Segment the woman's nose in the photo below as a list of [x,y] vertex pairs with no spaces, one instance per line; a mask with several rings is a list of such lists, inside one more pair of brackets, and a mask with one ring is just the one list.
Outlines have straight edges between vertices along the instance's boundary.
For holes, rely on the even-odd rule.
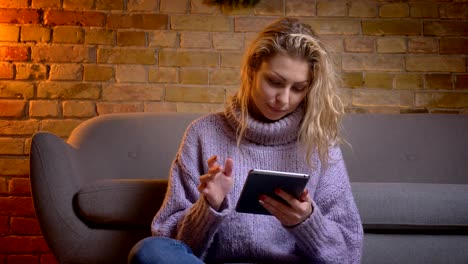
[[289,101],[289,97],[290,89],[286,87],[287,88],[280,89],[278,92],[277,97],[276,95],[276,100],[280,102],[281,104],[285,104]]

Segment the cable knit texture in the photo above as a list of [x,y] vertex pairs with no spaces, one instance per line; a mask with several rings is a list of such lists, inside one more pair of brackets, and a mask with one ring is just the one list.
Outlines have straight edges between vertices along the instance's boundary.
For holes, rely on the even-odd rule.
[[[248,120],[249,127],[240,148],[236,144],[236,131],[239,125],[239,108],[232,100],[223,113],[211,114],[194,121],[187,129],[176,157],[172,165],[167,194],[163,205],[152,221],[152,235],[172,237],[180,240],[190,246],[196,255],[208,262],[297,263],[360,263],[363,234],[360,218],[351,191],[347,173],[340,149],[335,146],[330,148],[330,160],[327,168],[322,167],[317,155],[313,155],[313,168],[307,165],[304,149],[297,142],[298,131],[303,115],[303,108],[299,107],[292,113],[280,120],[270,123],[259,122],[252,119]],[[312,175],[307,187],[312,198],[314,210],[311,216],[299,225],[289,228],[282,226],[278,220],[272,216],[237,213],[234,209],[249,170],[253,168],[306,173]],[[233,188],[217,212],[211,208],[205,198],[198,192],[199,177],[208,171],[206,160],[213,155],[217,155],[219,163],[223,165],[226,158],[230,157],[234,160]]]

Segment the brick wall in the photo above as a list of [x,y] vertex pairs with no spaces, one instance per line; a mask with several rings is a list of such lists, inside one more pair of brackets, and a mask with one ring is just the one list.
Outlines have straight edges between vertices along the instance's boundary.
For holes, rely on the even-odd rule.
[[258,30],[271,21],[283,15],[299,17],[314,28],[332,52],[337,67],[343,75],[344,82],[341,94],[349,112],[400,113],[468,113],[468,2],[459,0],[421,1],[382,1],[263,0],[255,8],[235,10],[209,5],[207,0],[0,0],[0,263],[53,263],[54,261],[40,233],[31,203],[28,175],[28,158],[31,134],[39,130],[51,131],[66,138],[72,129],[88,118],[113,112],[160,111],[199,111],[212,112],[222,109],[225,97],[235,91],[239,82],[238,76],[241,54]]

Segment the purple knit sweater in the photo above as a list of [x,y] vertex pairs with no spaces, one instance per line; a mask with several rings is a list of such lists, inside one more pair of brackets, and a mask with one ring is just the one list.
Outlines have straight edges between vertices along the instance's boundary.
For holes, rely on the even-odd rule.
[[[239,109],[231,103],[224,113],[210,114],[195,121],[188,127],[171,169],[169,184],[164,203],[152,222],[152,235],[164,236],[179,239],[191,247],[195,254],[206,261],[227,262],[322,263],[359,263],[361,255],[363,232],[359,215],[350,188],[349,180],[340,149],[336,147],[330,147],[330,160],[327,168],[322,167],[316,154],[312,157],[313,169],[306,164],[304,150],[297,142],[298,129],[303,115],[303,109],[299,107],[292,113],[280,120],[272,123],[263,123],[249,118],[249,127],[240,148],[236,144],[236,130],[239,124]],[[297,226],[290,228],[282,226],[278,220],[272,216],[237,213],[234,209],[248,172],[251,168],[307,173],[312,175],[307,187],[313,200],[314,211],[310,217]],[[226,158],[231,157],[234,162],[233,178],[234,182],[232,190],[218,212],[212,209],[205,198],[198,192],[199,177],[208,171],[206,160],[213,155],[217,155],[219,163],[223,165]]]

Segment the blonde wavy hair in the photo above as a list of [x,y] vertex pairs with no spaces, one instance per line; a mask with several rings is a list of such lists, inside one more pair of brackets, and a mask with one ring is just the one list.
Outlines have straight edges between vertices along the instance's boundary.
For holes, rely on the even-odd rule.
[[250,46],[244,57],[243,63],[241,67],[241,86],[237,93],[236,99],[241,111],[240,116],[240,126],[237,131],[237,143],[239,147],[248,124],[249,107],[254,77],[263,62],[278,54],[286,54],[294,58],[303,58],[309,63],[311,80],[308,93],[304,99],[305,113],[298,134],[298,141],[306,146],[306,159],[310,167],[312,154],[317,150],[321,163],[327,166],[329,158],[329,147],[336,144],[341,143],[339,132],[344,109],[341,101],[337,94],[337,90],[340,80],[334,69],[328,54],[322,46],[311,28],[295,19],[287,18],[282,18],[267,26],[257,37]]

